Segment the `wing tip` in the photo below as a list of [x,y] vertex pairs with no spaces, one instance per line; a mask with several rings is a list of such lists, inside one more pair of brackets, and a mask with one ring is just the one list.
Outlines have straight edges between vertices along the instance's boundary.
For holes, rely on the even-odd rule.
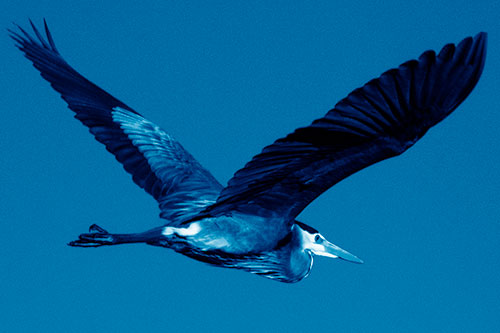
[[[481,65],[484,66],[485,61],[486,57],[488,42],[488,33],[486,32],[480,32],[473,38],[473,42],[474,52],[470,52],[477,55],[476,59],[481,62]],[[481,70],[482,72],[482,67]]]
[[[7,28],[7,31],[10,37],[16,42],[16,46],[21,50],[26,53],[25,51],[27,47],[33,47],[42,48],[50,51],[58,55],[60,55],[56,47],[51,33],[48,27],[47,21],[43,17],[43,23],[45,34],[45,38],[30,18],[27,19],[31,27],[36,38],[35,38],[18,24],[14,22],[11,23],[15,26],[15,29]],[[16,28],[19,31],[15,31]]]

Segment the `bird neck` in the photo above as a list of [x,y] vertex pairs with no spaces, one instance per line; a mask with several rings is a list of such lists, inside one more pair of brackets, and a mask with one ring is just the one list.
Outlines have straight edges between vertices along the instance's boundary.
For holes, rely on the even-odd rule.
[[295,224],[292,228],[292,236],[287,250],[289,251],[289,268],[291,275],[295,276],[298,281],[308,276],[311,270],[313,263],[313,257],[311,253],[303,248],[301,234],[299,229]]

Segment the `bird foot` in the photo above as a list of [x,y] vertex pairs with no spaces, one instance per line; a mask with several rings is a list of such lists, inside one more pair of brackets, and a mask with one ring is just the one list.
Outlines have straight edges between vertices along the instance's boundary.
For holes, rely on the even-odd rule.
[[95,224],[94,224],[89,227],[89,233],[84,233],[80,235],[78,240],[72,241],[68,243],[69,246],[78,247],[98,247],[104,245],[112,245],[116,243],[116,242],[112,234],[109,234],[106,230]]
[[106,230],[96,224],[92,224],[89,228],[89,232],[92,233],[109,233]]

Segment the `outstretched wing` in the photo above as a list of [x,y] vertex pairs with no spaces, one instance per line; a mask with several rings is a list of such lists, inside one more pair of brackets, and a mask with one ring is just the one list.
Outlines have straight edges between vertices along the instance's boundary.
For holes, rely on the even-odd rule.
[[12,38],[17,42],[17,46],[41,73],[42,77],[46,79],[68,104],[69,108],[76,113],[75,117],[86,126],[99,142],[103,143],[106,147],[132,176],[135,183],[143,188],[159,202],[161,212],[160,216],[168,220],[168,224],[177,223],[196,214],[208,205],[214,203],[222,187],[211,174],[198,163],[179,143],[153,123],[144,118],[132,109],[83,77],[65,62],[57,50],[44,20],[46,41],[30,20],[36,39],[18,26],[20,33],[9,30]]
[[301,128],[265,148],[233,176],[215,204],[202,213],[218,215],[233,211],[262,216],[283,216],[283,223],[290,223],[306,206],[323,192],[346,177],[372,164],[404,152],[426,133],[428,129],[446,117],[469,95],[481,75],[485,60],[487,35],[480,33],[473,38],[466,38],[456,46],[452,44],[445,45],[437,56],[433,51],[424,52],[418,59],[409,61],[384,73],[378,78],[355,90],[342,100],[322,118],[315,121],[308,127]]

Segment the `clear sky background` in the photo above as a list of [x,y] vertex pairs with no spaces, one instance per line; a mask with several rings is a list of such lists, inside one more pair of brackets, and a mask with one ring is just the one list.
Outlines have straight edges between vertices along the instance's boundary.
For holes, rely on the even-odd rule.
[[46,17],[60,52],[74,68],[176,137],[205,166],[223,183],[264,146],[323,115],[348,93],[384,71],[423,53],[482,31],[490,32],[486,67],[477,87],[461,106],[405,154],[370,167],[339,183],[309,206],[298,218],[320,230],[328,239],[365,260],[364,265],[317,257],[311,276],[297,284],[283,284],[239,271],[210,267],[166,249],[136,245],[84,249],[65,246],[94,223],[118,233],[142,231],[160,225],[156,202],[137,186],[108,152],[75,120],[66,105],[15,47],[5,31],[0,36],[1,155],[0,166],[0,330],[8,332],[46,331],[283,332],[376,332],[399,331],[483,332],[500,330],[500,179],[498,168],[500,161],[500,65],[500,1],[272,1],[140,1],[7,1],[0,5],[0,27],[8,28],[13,20],[26,28],[30,17],[38,24]]

